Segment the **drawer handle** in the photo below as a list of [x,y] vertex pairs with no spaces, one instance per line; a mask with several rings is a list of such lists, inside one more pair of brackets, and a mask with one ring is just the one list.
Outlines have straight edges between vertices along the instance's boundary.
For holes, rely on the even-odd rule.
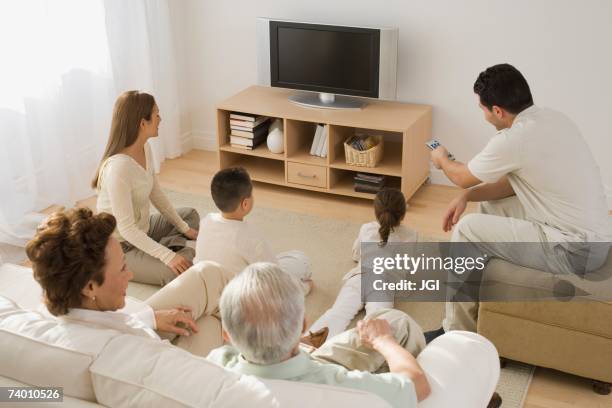
[[312,179],[316,178],[316,175],[312,174],[314,175],[306,175],[301,172],[299,172],[296,174],[300,177],[305,178],[312,178]]

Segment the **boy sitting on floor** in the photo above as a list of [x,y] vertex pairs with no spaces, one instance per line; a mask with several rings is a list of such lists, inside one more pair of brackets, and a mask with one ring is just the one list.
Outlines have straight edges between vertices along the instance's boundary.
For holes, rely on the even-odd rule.
[[282,269],[300,279],[305,294],[309,293],[312,288],[310,261],[303,252],[294,250],[281,253],[275,256],[270,249],[266,240],[257,230],[244,219],[251,211],[254,205],[253,188],[249,174],[244,168],[236,167],[221,170],[215,174],[211,183],[211,196],[220,213],[210,213],[201,220],[199,232],[196,243],[196,252],[194,263],[201,261],[214,261],[222,265],[230,275],[229,279],[233,278],[248,265],[257,262],[270,262],[278,264]]

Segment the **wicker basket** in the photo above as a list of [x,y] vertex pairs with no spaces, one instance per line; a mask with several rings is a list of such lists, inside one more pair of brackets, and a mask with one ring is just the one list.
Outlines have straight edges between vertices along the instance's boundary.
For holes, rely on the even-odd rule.
[[345,156],[347,164],[355,166],[368,167],[375,167],[382,159],[384,147],[383,138],[380,136],[372,136],[377,142],[376,146],[364,151],[360,151],[345,143],[352,138],[346,139],[344,143]]

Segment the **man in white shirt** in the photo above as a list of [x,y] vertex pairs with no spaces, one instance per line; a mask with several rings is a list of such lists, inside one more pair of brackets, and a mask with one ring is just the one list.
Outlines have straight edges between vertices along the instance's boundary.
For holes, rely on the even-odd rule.
[[[466,190],[452,201],[443,219],[443,230],[453,230],[451,242],[500,243],[496,245],[480,245],[486,252],[513,263],[555,273],[584,273],[603,265],[612,236],[602,182],[598,167],[586,143],[575,124],[565,114],[549,109],[535,106],[527,81],[517,69],[508,64],[500,64],[488,68],[478,76],[473,87],[486,120],[498,129],[485,148],[466,165],[450,159],[447,150],[441,146],[432,151],[431,156],[434,165],[443,171],[452,182]],[[448,302],[443,330],[476,330],[478,302]],[[541,243],[539,256],[528,256],[516,250],[516,246],[501,243]],[[598,244],[599,251],[576,251],[571,248],[594,242],[608,242],[607,246]],[[467,215],[459,219],[469,202],[480,202],[479,213]],[[444,331],[440,329],[426,334],[428,342]],[[583,265],[582,272],[575,266]]]

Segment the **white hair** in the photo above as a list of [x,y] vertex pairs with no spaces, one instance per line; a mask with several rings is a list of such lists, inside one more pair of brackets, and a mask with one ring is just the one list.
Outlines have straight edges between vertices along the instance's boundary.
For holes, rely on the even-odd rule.
[[288,356],[298,343],[302,333],[305,306],[303,291],[297,278],[283,271],[278,265],[271,263],[256,263],[250,265],[235,277],[224,289],[220,301],[220,311],[223,325],[231,337],[232,343],[248,361],[259,364],[273,364],[281,361]]

